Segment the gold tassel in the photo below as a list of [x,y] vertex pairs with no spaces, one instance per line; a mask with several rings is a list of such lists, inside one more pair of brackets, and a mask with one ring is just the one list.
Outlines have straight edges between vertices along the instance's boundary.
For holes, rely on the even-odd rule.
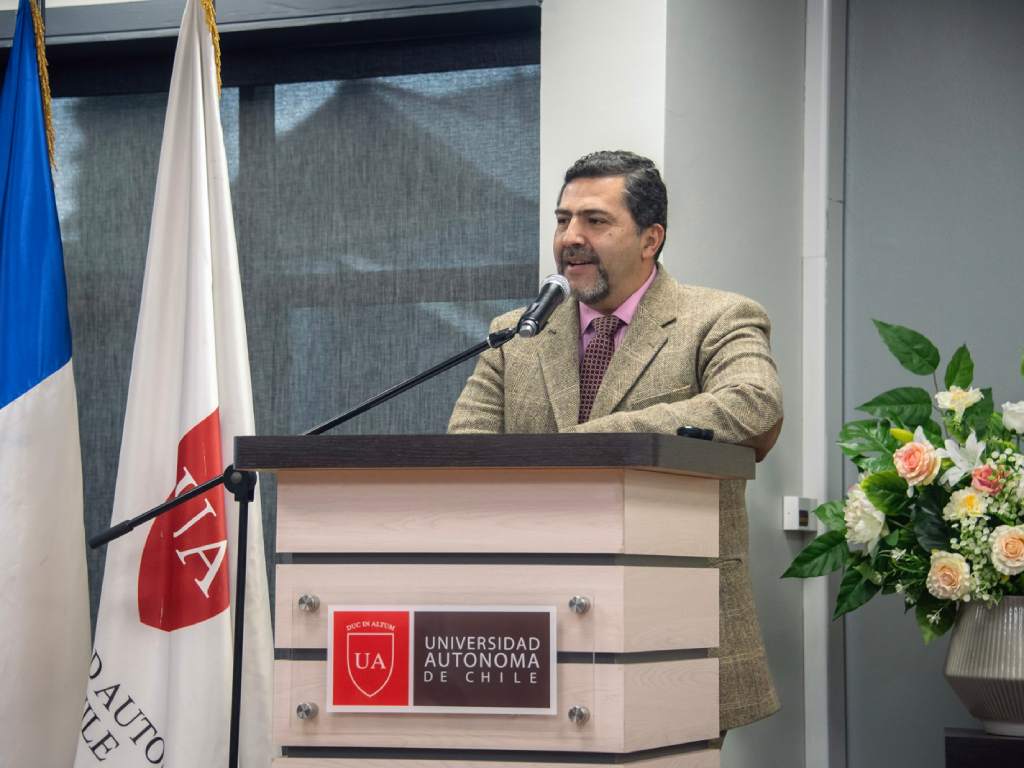
[[221,54],[219,32],[216,23],[216,12],[214,8],[212,0],[200,0],[202,5],[207,25],[210,30],[215,59],[218,90],[218,96],[220,95],[222,86],[221,73]]
[[34,24],[35,43],[42,101],[45,129],[50,163],[52,168],[56,168],[55,159],[55,132],[52,119],[51,95],[45,49],[45,29],[41,14],[36,0],[29,0]]

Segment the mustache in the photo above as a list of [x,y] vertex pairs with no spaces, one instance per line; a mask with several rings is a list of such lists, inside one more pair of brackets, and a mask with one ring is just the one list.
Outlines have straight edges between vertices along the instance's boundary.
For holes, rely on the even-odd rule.
[[563,265],[570,260],[583,260],[600,266],[601,262],[600,258],[597,253],[588,247],[578,246],[568,246],[559,251],[559,261]]

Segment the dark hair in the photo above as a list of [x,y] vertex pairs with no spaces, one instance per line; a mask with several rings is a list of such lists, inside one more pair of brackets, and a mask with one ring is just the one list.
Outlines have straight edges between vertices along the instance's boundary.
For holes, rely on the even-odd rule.
[[[562,188],[559,194],[560,201],[566,185],[575,179],[620,176],[624,178],[625,203],[633,218],[639,232],[655,224],[660,224],[667,232],[667,190],[660,174],[652,160],[627,151],[618,150],[593,152],[580,158],[566,171]],[[655,255],[657,261],[664,245],[664,240]]]

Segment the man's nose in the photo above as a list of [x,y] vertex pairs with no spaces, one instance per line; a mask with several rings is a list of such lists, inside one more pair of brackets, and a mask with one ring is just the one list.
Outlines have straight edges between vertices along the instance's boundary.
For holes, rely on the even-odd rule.
[[563,245],[580,245],[585,243],[585,240],[582,226],[574,216],[567,224],[563,232],[562,237]]

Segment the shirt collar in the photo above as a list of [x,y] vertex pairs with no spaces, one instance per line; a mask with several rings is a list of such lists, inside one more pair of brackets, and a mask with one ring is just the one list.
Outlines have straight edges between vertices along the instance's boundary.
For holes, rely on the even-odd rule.
[[[644,283],[619,306],[612,314],[619,318],[626,327],[630,324],[638,306],[643,297],[657,276],[658,269],[656,264],[650,275]],[[581,336],[588,328],[594,319],[604,314],[580,302],[579,307],[580,332]]]

